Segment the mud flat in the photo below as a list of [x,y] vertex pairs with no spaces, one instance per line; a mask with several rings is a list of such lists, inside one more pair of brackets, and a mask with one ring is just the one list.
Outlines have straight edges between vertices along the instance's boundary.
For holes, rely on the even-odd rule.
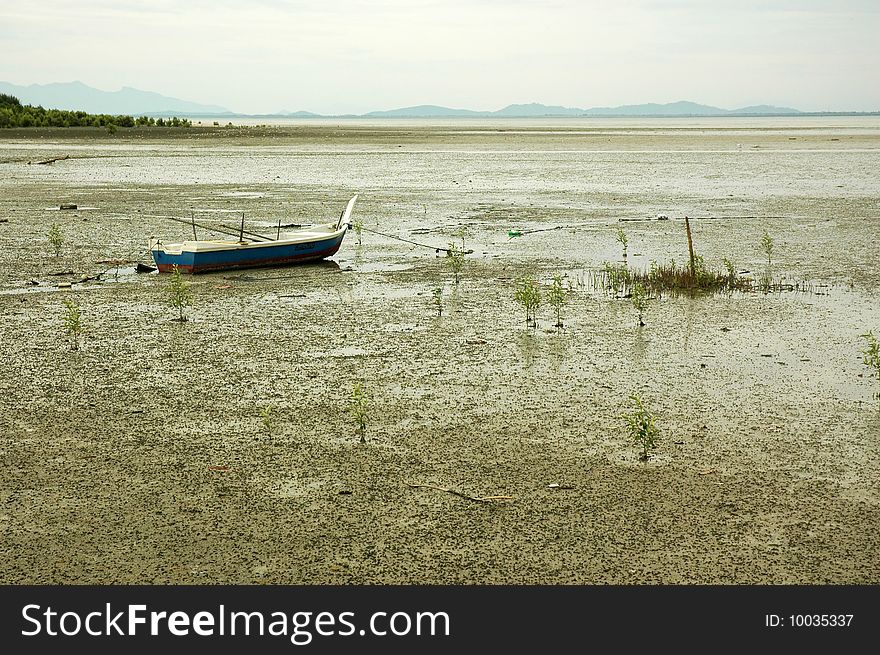
[[[880,182],[880,121],[869,118],[679,122],[311,122],[281,127],[119,131],[115,136],[82,130],[0,132],[0,231],[0,579],[7,583],[737,583],[878,583],[880,579],[880,383],[861,362],[862,332],[880,333]],[[196,276],[186,323],[176,323],[163,291],[167,278],[133,273],[151,235],[186,238],[189,228],[162,219],[165,215],[234,223],[242,211],[255,231],[283,223],[335,220],[352,193],[361,194],[354,213],[370,231],[349,235],[333,261],[315,265]],[[759,241],[765,228],[774,238],[773,272],[804,291],[652,299],[641,329],[629,300],[611,297],[589,283],[596,268],[622,258],[615,231],[626,229],[630,267],[687,258],[682,216],[693,217],[695,246],[711,267],[727,257],[742,271],[763,271]],[[533,330],[512,297],[517,278],[528,273],[547,283],[558,273],[570,288],[561,331],[545,305]],[[619,418],[635,392],[655,411],[662,436],[650,462],[642,463]],[[444,248],[463,227],[468,254],[460,285],[436,251],[395,240],[377,232]],[[371,400],[366,444],[361,444],[345,408],[355,381],[363,381]],[[64,299],[80,304],[85,331],[79,351],[71,351],[63,327]],[[65,240],[57,259],[46,238],[56,222]],[[434,288],[442,287],[445,309],[439,318],[430,303]],[[511,496],[482,503],[441,489],[476,497]],[[263,423],[262,409],[272,406],[271,431]],[[71,155],[48,166],[30,162]]]

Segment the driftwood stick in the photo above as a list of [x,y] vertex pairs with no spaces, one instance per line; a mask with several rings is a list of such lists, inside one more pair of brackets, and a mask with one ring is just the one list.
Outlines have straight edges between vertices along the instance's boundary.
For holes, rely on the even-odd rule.
[[493,496],[477,497],[465,494],[452,489],[442,487],[434,485],[422,483],[407,483],[408,486],[415,488],[427,488],[436,490],[451,494],[474,502],[487,503],[500,500],[513,500],[513,496]]
[[62,156],[40,161],[34,162],[30,162],[28,163],[41,164],[51,164],[57,161],[65,160],[70,158],[70,154],[67,154]]

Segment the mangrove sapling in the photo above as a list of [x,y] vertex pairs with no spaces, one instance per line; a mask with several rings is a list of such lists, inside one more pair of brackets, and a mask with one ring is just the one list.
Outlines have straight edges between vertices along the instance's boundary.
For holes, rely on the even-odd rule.
[[540,288],[536,280],[531,277],[521,278],[518,284],[515,294],[516,301],[522,305],[526,311],[526,325],[530,324],[537,328],[536,312],[541,303],[541,295]]
[[63,236],[57,223],[52,223],[48,235],[48,239],[54,250],[56,259],[60,256],[62,246],[64,242]]
[[547,300],[549,305],[554,309],[556,316],[556,322],[555,327],[559,328],[563,328],[562,314],[562,310],[567,301],[567,295],[562,283],[562,275],[557,275],[553,277],[553,282],[547,293]]
[[179,315],[178,321],[185,322],[187,319],[184,313],[184,307],[192,304],[191,296],[189,290],[189,285],[184,281],[178,265],[174,264],[168,286],[166,288],[169,298],[169,303],[172,308],[178,309]]
[[442,287],[435,287],[432,292],[432,303],[437,310],[438,316],[442,316],[443,306],[443,298],[442,300],[443,291]]
[[633,285],[631,293],[632,304],[638,313],[639,328],[646,325],[643,320],[643,317],[647,309],[647,295],[644,287],[640,282]]
[[873,335],[872,330],[867,333],[860,336],[866,340],[866,347],[863,353],[863,360],[866,365],[872,369],[872,375],[876,374],[879,381],[880,379],[880,343],[877,338]]
[[734,265],[732,261],[726,257],[722,257],[722,262],[725,267],[727,274],[728,282],[729,286],[733,285],[737,277],[736,270]]
[[761,241],[760,248],[767,259],[767,268],[759,280],[760,287],[764,293],[768,293],[772,285],[772,257],[774,246],[774,241],[765,228]]
[[647,462],[649,458],[649,450],[655,449],[660,432],[655,423],[655,417],[651,411],[645,407],[642,400],[636,393],[629,397],[633,404],[633,410],[629,413],[624,413],[621,417],[625,420],[629,439],[641,448],[640,461]]
[[762,237],[760,246],[762,251],[767,258],[767,262],[768,270],[771,266],[772,262],[772,257],[774,246],[774,241],[765,228],[765,230]]
[[272,435],[274,406],[270,404],[265,406],[260,409],[261,419],[262,425],[271,440]]
[[356,422],[360,438],[360,443],[366,443],[365,435],[368,419],[368,411],[369,403],[364,386],[361,382],[355,382],[347,409],[348,412]]
[[446,255],[447,262],[451,269],[454,275],[454,279],[456,286],[459,282],[459,277],[464,265],[465,257],[465,252],[463,248],[459,248],[454,242],[450,242]]
[[353,221],[352,226],[355,232],[357,239],[357,244],[362,246],[362,233],[364,225],[362,219],[357,219]]
[[66,308],[63,318],[65,330],[71,339],[70,346],[71,350],[78,350],[79,342],[79,338],[83,330],[81,319],[81,309],[72,301],[68,298],[64,302]]
[[628,237],[622,228],[618,228],[617,232],[616,239],[622,246],[622,257],[625,261],[627,259]]

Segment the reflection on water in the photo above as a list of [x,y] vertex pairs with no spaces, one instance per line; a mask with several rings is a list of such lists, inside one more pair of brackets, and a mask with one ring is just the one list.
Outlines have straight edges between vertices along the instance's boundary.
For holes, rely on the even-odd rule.
[[634,334],[632,342],[632,351],[635,359],[640,362],[643,360],[646,354],[648,345],[650,342],[645,335],[644,328],[638,328],[634,330]]
[[525,368],[529,368],[533,365],[535,358],[539,351],[540,345],[536,334],[533,329],[526,329],[518,332],[516,336],[516,344],[518,348],[521,360]]
[[554,366],[554,368],[558,370],[560,366],[566,358],[569,353],[569,336],[563,331],[558,331],[548,340],[549,346],[549,350]]

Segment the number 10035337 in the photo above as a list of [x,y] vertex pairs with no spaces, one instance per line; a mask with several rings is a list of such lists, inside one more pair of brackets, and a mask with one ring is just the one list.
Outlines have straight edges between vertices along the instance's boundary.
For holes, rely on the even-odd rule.
[[793,627],[850,627],[854,616],[853,614],[793,614],[789,616],[789,625]]

